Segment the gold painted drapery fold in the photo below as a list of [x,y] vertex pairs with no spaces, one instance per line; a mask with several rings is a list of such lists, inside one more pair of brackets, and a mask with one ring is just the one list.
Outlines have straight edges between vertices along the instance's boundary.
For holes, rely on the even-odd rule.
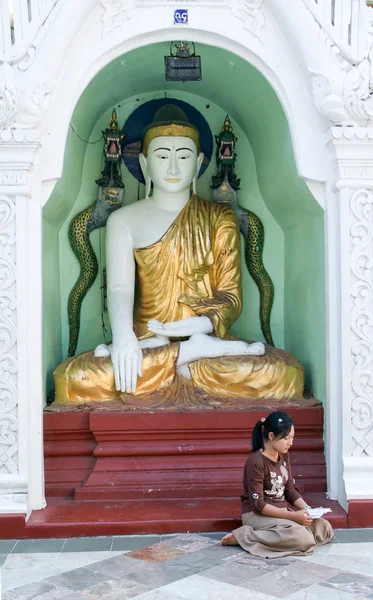
[[[231,208],[202,200],[193,195],[190,200],[160,240],[148,247],[134,250],[136,265],[138,291],[134,319],[134,330],[140,340],[154,335],[147,328],[148,321],[152,318],[164,323],[180,320],[191,316],[207,315],[212,322],[215,336],[224,339],[232,339],[228,329],[238,317],[242,309],[241,278],[240,235],[235,215]],[[198,360],[188,364],[194,386],[213,397],[230,398],[248,398],[301,399],[303,395],[304,376],[302,364],[290,354],[268,347],[264,356],[245,356]],[[55,370],[56,402],[61,403],[111,400],[119,396],[126,397],[115,389],[113,369],[110,358],[95,358],[92,351],[65,361]],[[160,348],[143,350],[143,375],[139,378],[135,395],[147,395],[160,390],[167,397],[168,390],[172,393],[176,372],[179,341]]]
[[230,339],[229,328],[238,317],[242,309],[240,240],[238,226],[234,212],[229,208],[211,203],[192,195],[190,200],[161,239],[149,247],[134,250],[137,267],[138,287],[139,291],[135,313],[134,327],[136,335],[140,339],[153,336],[147,327],[148,321],[154,318],[164,323],[198,315],[206,315],[212,320],[215,336],[225,339]]

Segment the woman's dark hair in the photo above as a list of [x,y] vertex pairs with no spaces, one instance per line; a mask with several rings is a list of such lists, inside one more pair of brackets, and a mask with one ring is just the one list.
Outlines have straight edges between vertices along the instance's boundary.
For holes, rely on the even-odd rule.
[[273,432],[275,439],[281,439],[287,436],[294,424],[292,419],[286,412],[277,411],[269,414],[266,419],[258,421],[253,430],[252,437],[252,442],[253,450],[256,451],[264,448],[264,441],[269,439],[269,433]]

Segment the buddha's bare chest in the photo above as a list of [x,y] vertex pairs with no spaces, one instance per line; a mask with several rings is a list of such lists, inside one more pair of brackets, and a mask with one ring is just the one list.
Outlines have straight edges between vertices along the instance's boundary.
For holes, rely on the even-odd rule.
[[175,212],[170,213],[163,211],[155,211],[150,215],[148,214],[138,215],[138,218],[131,220],[129,224],[131,229],[133,244],[133,248],[141,248],[149,246],[155,243],[161,239],[173,224],[179,213]]

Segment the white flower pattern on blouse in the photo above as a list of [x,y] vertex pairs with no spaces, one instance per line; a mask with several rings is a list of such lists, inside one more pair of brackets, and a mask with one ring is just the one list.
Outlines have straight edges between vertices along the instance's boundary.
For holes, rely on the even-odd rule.
[[279,501],[284,499],[285,486],[288,480],[288,471],[286,467],[286,461],[284,461],[280,468],[281,475],[277,475],[277,473],[273,471],[270,472],[272,488],[269,490],[264,490],[264,495],[277,498]]

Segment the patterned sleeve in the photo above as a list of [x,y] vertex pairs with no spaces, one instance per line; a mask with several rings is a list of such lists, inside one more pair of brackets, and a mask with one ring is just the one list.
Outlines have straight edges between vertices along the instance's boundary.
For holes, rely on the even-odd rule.
[[264,500],[264,496],[263,492],[264,488],[264,482],[265,468],[263,462],[259,462],[255,460],[254,455],[249,457],[246,463],[244,471],[243,484],[245,493],[244,496],[248,501],[248,506],[250,510],[258,514],[261,514],[264,507],[267,504]]
[[288,501],[292,506],[297,499],[301,498],[301,494],[295,489],[294,482],[292,474],[290,459],[289,454],[286,454],[285,457],[288,473],[288,480],[285,486],[285,490],[284,494],[287,501]]

